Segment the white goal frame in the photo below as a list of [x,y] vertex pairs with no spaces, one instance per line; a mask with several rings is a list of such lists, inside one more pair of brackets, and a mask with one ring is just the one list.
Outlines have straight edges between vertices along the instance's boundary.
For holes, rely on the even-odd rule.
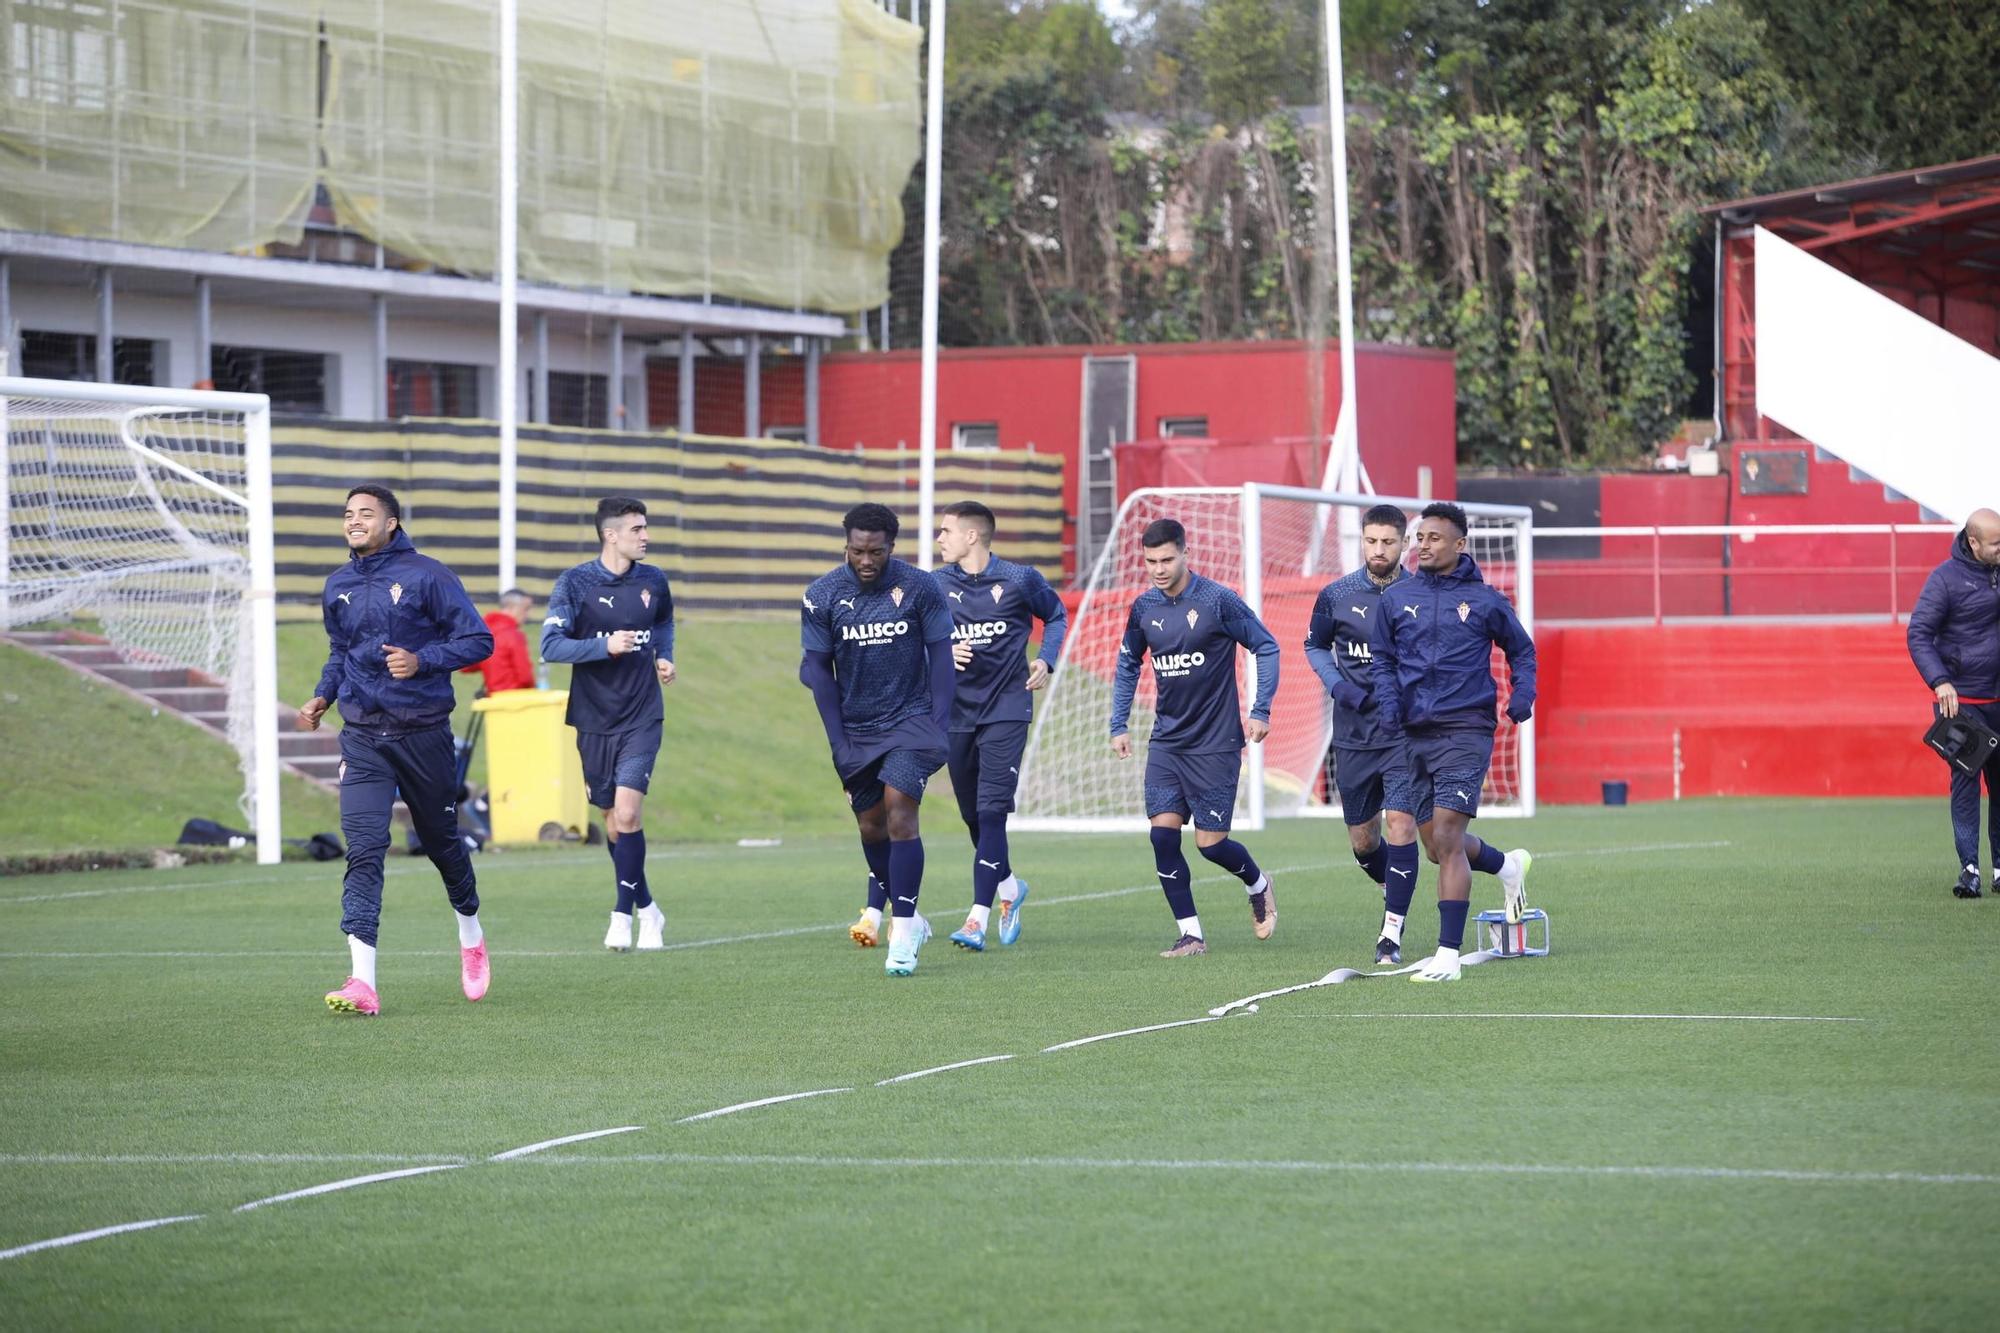
[[[1249,482],[1237,487],[1170,487],[1137,489],[1123,499],[1084,585],[1085,591],[1071,627],[1073,631],[1095,614],[1123,614],[1124,606],[1103,606],[1100,592],[1130,511],[1141,502],[1235,496],[1240,506],[1242,587],[1236,589],[1261,620],[1265,617],[1262,511],[1265,499],[1343,507],[1342,519],[1351,514],[1353,522],[1336,522],[1336,533],[1344,548],[1343,569],[1359,565],[1359,517],[1370,506],[1390,503],[1413,515],[1433,500]],[[1516,576],[1513,604],[1524,627],[1532,635],[1534,627],[1533,558],[1533,513],[1528,507],[1456,501],[1471,519],[1514,529]],[[1129,816],[1014,816],[1009,826],[1025,831],[1131,831],[1147,826],[1143,810],[1135,808]],[[1481,809],[1482,818],[1531,818],[1536,810],[1535,726],[1532,720],[1518,729],[1520,802]],[[1264,746],[1246,744],[1243,800],[1235,828],[1261,830],[1267,821]],[[1023,786],[1039,761],[1044,731],[1069,672],[1059,668],[1034,719],[1021,767]],[[1257,671],[1255,656],[1247,656],[1244,703],[1255,696]],[[1338,807],[1304,805],[1296,812],[1298,817],[1337,817]],[[1323,520],[1314,533],[1315,544],[1326,525]]]
[[[14,584],[11,559],[11,479],[8,472],[9,404],[14,399],[104,404],[118,418],[120,439],[138,458],[245,510],[247,523],[248,582],[243,609],[250,640],[252,704],[250,796],[258,863],[277,864],[282,855],[278,727],[274,529],[270,408],[268,395],[262,395],[0,376],[0,625],[4,623]],[[132,422],[153,412],[204,411],[241,414],[243,423],[245,491],[242,495],[158,452],[136,437]],[[142,471],[135,470],[136,482],[147,491],[167,528],[182,529]]]

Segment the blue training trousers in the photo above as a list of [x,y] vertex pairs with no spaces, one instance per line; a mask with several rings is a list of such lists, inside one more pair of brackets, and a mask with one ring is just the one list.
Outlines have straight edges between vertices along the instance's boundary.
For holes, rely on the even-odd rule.
[[439,872],[454,910],[465,916],[478,911],[475,875],[466,849],[459,836],[456,809],[458,786],[453,735],[448,723],[405,734],[384,734],[350,726],[340,732],[342,758],[339,786],[342,833],[347,845],[347,867],[343,887],[341,931],[375,946],[382,901],[384,859],[390,843],[392,808],[400,790],[423,848]]

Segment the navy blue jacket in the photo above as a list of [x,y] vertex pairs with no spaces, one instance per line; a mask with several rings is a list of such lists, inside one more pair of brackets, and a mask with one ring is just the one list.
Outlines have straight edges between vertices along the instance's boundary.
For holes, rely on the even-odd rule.
[[1393,748],[1401,744],[1400,736],[1384,724],[1375,707],[1370,639],[1381,609],[1383,589],[1362,568],[1332,582],[1320,591],[1313,608],[1304,645],[1305,657],[1335,703],[1332,743],[1337,750],[1376,750]]
[[1930,573],[1908,623],[1907,642],[1911,657],[1926,685],[1934,689],[1948,680],[1962,695],[1983,699],[2000,698],[2000,567],[1981,564],[1973,555],[1963,530],[1954,539],[1951,557]]
[[1383,591],[1370,645],[1378,713],[1383,724],[1424,732],[1456,727],[1494,727],[1498,693],[1491,671],[1491,648],[1497,644],[1506,655],[1510,671],[1509,716],[1519,723],[1531,714],[1536,691],[1536,649],[1508,600],[1484,581],[1472,557],[1461,555],[1455,568],[1442,576],[1421,571],[1403,576]]
[[[314,695],[337,703],[344,723],[374,731],[401,732],[427,729],[447,722],[455,702],[452,675],[459,668],[486,659],[493,651],[492,635],[455,574],[437,560],[419,554],[400,526],[387,545],[367,557],[351,554],[348,563],[328,577],[322,595],[323,621],[329,641],[329,656]],[[414,652],[421,663],[417,675],[401,681],[388,674],[384,644]]]

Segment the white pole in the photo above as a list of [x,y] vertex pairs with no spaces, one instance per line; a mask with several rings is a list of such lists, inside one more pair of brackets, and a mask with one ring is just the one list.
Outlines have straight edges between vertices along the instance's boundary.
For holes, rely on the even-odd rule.
[[1340,406],[1322,489],[1353,493],[1358,481],[1358,436],[1356,426],[1356,392],[1347,165],[1339,0],[1325,0],[1324,16],[1328,90],[1329,139],[1335,231],[1340,361]]
[[[1517,520],[1516,587],[1516,614],[1532,638],[1535,624],[1534,571],[1534,533],[1532,515]],[[1522,813],[1524,817],[1533,817],[1536,811],[1537,772],[1536,725],[1532,719],[1521,727],[1519,733]],[[1677,755],[1675,778],[1676,796],[1678,800],[1679,768]]]
[[272,448],[268,399],[245,417],[245,460],[250,568],[246,607],[250,623],[253,687],[253,746],[254,820],[258,863],[277,864],[282,858],[279,755]]
[[[0,395],[0,629],[11,629],[11,550],[10,546],[11,510],[10,475],[11,465],[11,446],[8,418],[8,398]],[[5,344],[0,342],[0,363],[7,360]]]
[[499,337],[496,397],[499,420],[499,537],[497,591],[516,586],[518,453],[517,286],[518,164],[518,109],[517,0],[500,0],[499,27],[499,213],[497,270],[500,286]]
[[934,559],[931,537],[934,519],[937,418],[937,361],[941,195],[941,134],[942,130],[946,7],[945,0],[932,0],[930,14],[925,153],[925,212],[921,363],[919,511],[918,515],[920,568],[932,569]]
[[[1242,565],[1242,598],[1261,622],[1263,616],[1263,548],[1261,528],[1261,496],[1257,483],[1245,483],[1241,488],[1239,533]],[[1263,830],[1265,823],[1265,744],[1246,745],[1247,813],[1246,829],[1253,831]],[[1245,709],[1253,702],[1260,687],[1259,662],[1253,653],[1249,659],[1247,676],[1250,696]]]

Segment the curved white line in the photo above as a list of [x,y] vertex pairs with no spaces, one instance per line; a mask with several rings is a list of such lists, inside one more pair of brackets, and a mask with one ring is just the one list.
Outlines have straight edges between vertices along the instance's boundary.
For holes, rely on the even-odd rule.
[[1215,1015],[1196,1018],[1140,1027],[1101,1034],[1058,1044],[1043,1048],[1042,1053],[1049,1053],[1083,1046],[1116,1038],[1190,1025],[1220,1021]]
[[488,1162],[499,1162],[517,1159],[548,1149],[573,1143],[638,1131],[645,1127],[634,1125],[579,1133],[527,1145],[500,1153],[488,1158]]
[[1010,1060],[1014,1057],[1011,1053],[962,1061],[900,1075],[878,1081],[875,1086],[882,1087],[913,1080],[934,1074],[969,1067]]
[[182,1222],[200,1220],[203,1215],[196,1214],[162,1218],[104,1227],[18,1246],[0,1252],[0,1260],[10,1259],[43,1250],[68,1246],[114,1235],[150,1229]]
[[790,1094],[754,1100],[728,1106],[682,1118],[674,1123],[685,1124],[705,1120],[755,1108],[803,1099],[854,1091],[852,1087],[838,1087]]
[[243,1212],[282,1202],[340,1191],[364,1185],[448,1170],[461,1169],[462,1163],[414,1167],[356,1177],[284,1193],[253,1201],[236,1207],[233,1212]]

